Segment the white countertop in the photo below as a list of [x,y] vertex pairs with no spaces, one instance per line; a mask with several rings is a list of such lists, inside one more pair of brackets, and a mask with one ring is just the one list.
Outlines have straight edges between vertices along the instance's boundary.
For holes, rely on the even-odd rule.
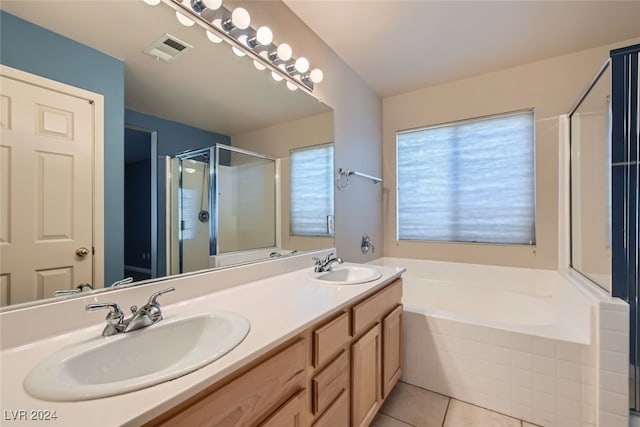
[[[51,424],[63,426],[100,426],[139,425],[152,419],[218,381],[237,369],[301,332],[333,311],[346,306],[366,293],[400,276],[404,269],[392,267],[375,266],[382,274],[381,278],[372,282],[355,285],[327,285],[316,282],[310,277],[311,267],[211,293],[203,296],[163,306],[164,319],[168,319],[185,314],[221,310],[232,311],[244,316],[251,322],[251,330],[242,343],[229,353],[205,367],[179,378],[138,391],[95,400],[72,402],[53,402],[36,399],[27,394],[22,385],[23,379],[35,365],[55,351],[67,345],[99,336],[104,327],[103,323],[3,350],[0,354],[1,386],[0,403],[2,411],[0,422],[2,426],[46,425]],[[31,420],[33,411],[54,411],[58,419],[51,421]],[[81,316],[84,314],[61,312],[60,316]],[[11,420],[23,414],[27,420]]]

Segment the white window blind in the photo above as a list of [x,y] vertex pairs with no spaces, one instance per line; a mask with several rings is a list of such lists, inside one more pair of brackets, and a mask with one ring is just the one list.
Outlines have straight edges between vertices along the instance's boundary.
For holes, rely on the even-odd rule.
[[449,241],[520,244],[535,244],[535,192],[534,113],[529,110],[398,133],[397,138],[397,232],[399,240]]
[[290,156],[290,234],[301,236],[333,236],[334,195],[333,178],[333,144],[293,150]]

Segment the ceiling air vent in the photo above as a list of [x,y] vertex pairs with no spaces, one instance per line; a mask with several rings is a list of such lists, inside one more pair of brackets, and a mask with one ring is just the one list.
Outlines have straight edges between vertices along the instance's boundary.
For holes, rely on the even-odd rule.
[[158,59],[164,62],[171,62],[194,47],[169,34],[165,34],[150,46],[144,50],[145,53]]

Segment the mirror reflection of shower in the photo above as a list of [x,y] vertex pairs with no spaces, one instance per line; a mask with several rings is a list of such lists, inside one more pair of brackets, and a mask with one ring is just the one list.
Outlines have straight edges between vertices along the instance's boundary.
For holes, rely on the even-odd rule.
[[263,251],[271,252],[277,249],[277,220],[276,161],[262,155],[222,145],[202,149],[192,150],[169,157],[167,207],[170,217],[168,233],[168,262],[170,275],[217,267],[247,259],[264,257]]

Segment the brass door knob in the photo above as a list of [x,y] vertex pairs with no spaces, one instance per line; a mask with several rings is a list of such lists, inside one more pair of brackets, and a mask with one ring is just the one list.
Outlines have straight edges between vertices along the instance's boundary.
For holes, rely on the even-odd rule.
[[89,254],[89,249],[88,249],[85,247],[81,247],[77,249],[76,248],[75,254],[80,257],[84,257]]

